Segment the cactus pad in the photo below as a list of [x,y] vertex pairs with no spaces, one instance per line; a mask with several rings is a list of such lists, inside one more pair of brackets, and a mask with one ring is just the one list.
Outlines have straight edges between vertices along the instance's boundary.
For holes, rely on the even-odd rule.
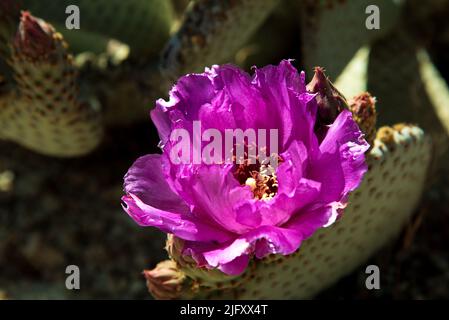
[[1,102],[0,113],[0,138],[14,141],[31,149],[47,155],[60,156],[78,156],[88,152],[98,145],[102,135],[102,130],[99,106],[92,100],[87,97],[81,98],[77,81],[77,71],[73,63],[72,57],[67,51],[67,46],[60,34],[55,31],[51,25],[24,12],[21,21],[14,43],[10,65],[14,71],[15,80],[17,84],[17,90],[11,90],[0,97]]
[[205,66],[226,62],[250,37],[262,23],[280,0],[262,0],[210,1],[201,0],[193,2],[180,29],[170,41],[163,52],[162,69],[169,78],[174,79],[183,74],[203,70]]
[[[81,26],[80,31],[85,32],[90,32],[99,36],[106,36],[117,39],[128,44],[132,48],[133,52],[149,56],[156,56],[168,38],[170,30],[174,17],[174,13],[170,1],[164,0],[98,0],[94,1],[86,0],[62,0],[56,1],[24,0],[24,7],[33,13],[46,19],[51,22],[55,22],[61,25],[65,25],[65,21],[68,16],[65,12],[66,7],[70,5],[77,5],[80,10],[80,18]],[[68,30],[63,28],[60,30],[66,34],[77,33],[79,30]],[[90,41],[85,41],[84,50],[90,50]],[[82,48],[81,43],[77,46]]]
[[305,66],[305,70],[310,70],[317,65],[321,65],[326,66],[326,73],[335,80],[360,47],[370,42],[384,34],[395,24],[400,12],[400,5],[393,1],[388,0],[376,1],[378,7],[380,12],[380,29],[368,30],[364,24],[369,15],[365,12],[367,7],[373,3],[369,0],[357,1],[319,1],[310,0],[306,1],[302,1],[301,20],[301,24],[303,43],[302,54],[304,58]]

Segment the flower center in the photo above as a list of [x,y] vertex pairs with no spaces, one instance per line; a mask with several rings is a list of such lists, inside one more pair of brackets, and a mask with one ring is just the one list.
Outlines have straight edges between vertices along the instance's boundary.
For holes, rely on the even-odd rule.
[[[250,187],[254,197],[260,200],[268,200],[272,198],[277,194],[278,188],[278,183],[274,168],[271,165],[267,159],[267,163],[260,163],[258,156],[256,158],[256,163],[250,163],[249,159],[244,159],[242,164],[236,164],[236,168],[234,172],[234,177],[238,180],[241,185],[246,185]],[[282,159],[278,156],[278,163],[281,163]]]

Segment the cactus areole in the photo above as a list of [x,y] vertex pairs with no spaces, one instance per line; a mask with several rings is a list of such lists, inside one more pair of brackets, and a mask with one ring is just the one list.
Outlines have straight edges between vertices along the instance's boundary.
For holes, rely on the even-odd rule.
[[[349,193],[358,187],[367,169],[365,154],[369,147],[349,110],[339,110],[330,124],[319,124],[319,93],[307,91],[304,72],[298,73],[289,61],[284,60],[277,66],[270,65],[260,69],[254,69],[254,75],[250,75],[231,65],[214,66],[199,74],[190,74],[180,78],[170,92],[168,101],[158,100],[150,115],[160,134],[162,153],[143,156],[132,165],[125,177],[124,187],[126,194],[122,199],[122,207],[139,225],[156,227],[183,240],[182,254],[196,262],[199,268],[217,268],[229,276],[243,273],[252,258],[260,259],[270,254],[288,255],[296,251],[304,240],[308,238],[318,229],[333,224],[343,212],[348,200]],[[213,142],[229,130],[240,131],[246,134],[240,142],[237,134],[231,151],[233,161],[191,163],[175,159],[173,150],[179,147],[179,136],[173,140],[173,132],[181,130],[191,138],[183,152],[206,147],[215,154],[224,154],[230,150]],[[252,143],[248,143],[252,133],[262,130],[277,130],[276,153],[270,141],[260,148],[277,161],[277,166],[249,155]],[[201,132],[211,137],[210,141],[199,140],[193,135],[195,122],[201,122]],[[237,157],[235,152],[243,143],[246,158]]]

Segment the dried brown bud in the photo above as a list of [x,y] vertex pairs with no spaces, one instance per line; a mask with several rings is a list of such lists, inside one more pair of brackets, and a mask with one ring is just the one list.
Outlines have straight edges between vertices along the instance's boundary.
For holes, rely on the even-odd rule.
[[365,138],[372,147],[374,141],[376,137],[376,127],[377,115],[375,106],[376,100],[367,92],[358,95],[352,98],[349,102],[349,107],[353,115],[354,120],[356,121],[359,126],[361,131],[365,134]]
[[327,125],[332,124],[340,112],[348,108],[347,102],[344,96],[335,88],[330,80],[326,76],[322,67],[315,67],[315,72],[314,76],[306,88],[308,92],[317,94],[316,98],[318,106],[317,125]]

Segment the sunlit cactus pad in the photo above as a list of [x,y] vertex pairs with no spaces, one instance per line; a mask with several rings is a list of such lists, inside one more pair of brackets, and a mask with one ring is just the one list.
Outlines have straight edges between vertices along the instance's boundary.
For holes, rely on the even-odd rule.
[[382,246],[395,237],[410,217],[420,198],[430,158],[431,143],[422,130],[414,126],[399,125],[394,128],[384,127],[379,130],[375,144],[368,158],[369,170],[360,187],[352,196],[342,218],[333,225],[320,230],[304,243],[294,255],[258,261],[240,279],[234,280],[236,288],[224,290],[202,290],[201,285],[195,296],[199,298],[265,299],[298,299],[311,298],[319,292],[337,281],[365,261]]

